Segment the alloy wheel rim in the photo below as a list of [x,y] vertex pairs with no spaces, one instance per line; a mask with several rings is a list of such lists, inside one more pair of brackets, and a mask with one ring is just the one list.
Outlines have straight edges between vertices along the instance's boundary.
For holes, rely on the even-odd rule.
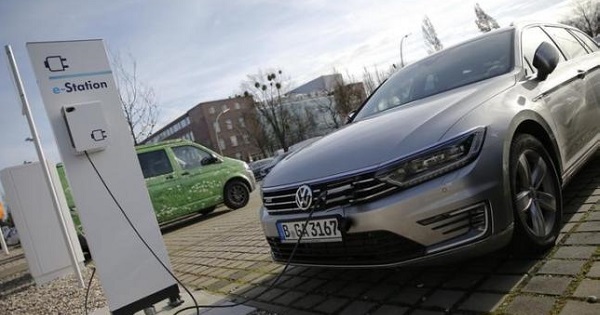
[[231,190],[230,195],[231,198],[235,203],[240,204],[244,201],[245,197],[245,192],[244,187],[242,187],[239,185],[234,185]]
[[516,184],[515,205],[518,214],[525,227],[532,234],[537,237],[544,238],[551,234],[557,217],[556,213],[558,208],[557,201],[557,190],[554,176],[548,164],[540,154],[533,150],[526,150],[519,155],[517,162],[515,184]]

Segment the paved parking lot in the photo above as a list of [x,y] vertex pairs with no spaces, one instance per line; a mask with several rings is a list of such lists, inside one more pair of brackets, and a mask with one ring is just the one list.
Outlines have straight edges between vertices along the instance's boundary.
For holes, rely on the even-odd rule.
[[[282,314],[478,314],[485,313],[508,314],[600,314],[600,230],[600,153],[573,181],[564,191],[564,224],[558,244],[543,257],[524,259],[515,258],[506,250],[464,262],[437,267],[355,270],[291,267],[271,290],[267,290],[283,266],[272,262],[259,222],[257,210],[260,205],[259,193],[255,192],[248,207],[236,211],[220,210],[198,222],[164,234],[165,240],[176,273],[189,288],[227,296],[230,300],[243,301],[247,305]],[[21,250],[16,248],[0,265],[0,279],[11,274],[25,271],[26,265]]]
[[263,236],[258,219],[259,195],[255,192],[249,207],[223,214],[166,234],[165,239],[175,271],[188,287],[226,295],[234,301],[248,300],[247,305],[283,314],[471,314],[486,313],[511,314],[600,314],[600,250],[600,154],[573,181],[564,191],[564,225],[557,245],[543,257],[524,259],[515,258],[506,250],[464,262],[438,267],[355,270],[291,267],[271,290],[266,291],[283,266],[271,262],[268,246]]

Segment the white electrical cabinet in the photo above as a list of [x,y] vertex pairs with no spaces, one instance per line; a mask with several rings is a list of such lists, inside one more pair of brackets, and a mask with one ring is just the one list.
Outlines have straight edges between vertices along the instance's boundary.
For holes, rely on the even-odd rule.
[[[46,183],[42,167],[39,162],[17,166],[0,170],[0,178],[6,194],[7,203],[10,207],[12,216],[20,238],[21,245],[24,251],[29,270],[37,285],[43,284],[57,278],[70,274],[73,270],[69,257],[68,248],[62,235],[59,219],[54,209],[50,190]],[[64,195],[56,169],[53,164],[49,163],[52,180],[56,186],[60,209],[66,222],[66,227],[72,241],[78,263],[82,264],[84,259],[77,236]]]

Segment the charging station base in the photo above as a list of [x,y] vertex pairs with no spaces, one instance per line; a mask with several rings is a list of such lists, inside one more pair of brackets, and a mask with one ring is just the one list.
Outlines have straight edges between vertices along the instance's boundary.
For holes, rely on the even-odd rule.
[[[181,299],[185,302],[179,306],[174,308],[170,306],[168,299],[155,304],[154,306],[156,315],[172,315],[184,308],[194,306],[194,304],[190,297],[185,292],[182,287],[181,289],[180,287]],[[244,305],[240,305],[230,308],[200,308],[200,314],[207,315],[246,315],[254,312],[256,308]],[[191,292],[199,305],[225,305],[233,303],[220,296],[213,295],[200,290]],[[91,313],[91,315],[109,315],[110,313],[108,306],[104,308],[98,309]],[[181,315],[196,315],[197,313],[195,309],[190,309],[179,313]],[[135,315],[145,315],[144,311],[137,311]]]

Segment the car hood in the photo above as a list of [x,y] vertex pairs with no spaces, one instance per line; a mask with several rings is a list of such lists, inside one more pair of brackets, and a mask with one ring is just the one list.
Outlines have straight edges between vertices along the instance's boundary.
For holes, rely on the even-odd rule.
[[391,109],[382,113],[351,124],[288,156],[275,166],[263,182],[263,188],[306,183],[323,178],[374,167],[430,146],[439,141],[448,129],[462,117],[486,100],[515,84],[515,75],[505,75],[449,91]]

